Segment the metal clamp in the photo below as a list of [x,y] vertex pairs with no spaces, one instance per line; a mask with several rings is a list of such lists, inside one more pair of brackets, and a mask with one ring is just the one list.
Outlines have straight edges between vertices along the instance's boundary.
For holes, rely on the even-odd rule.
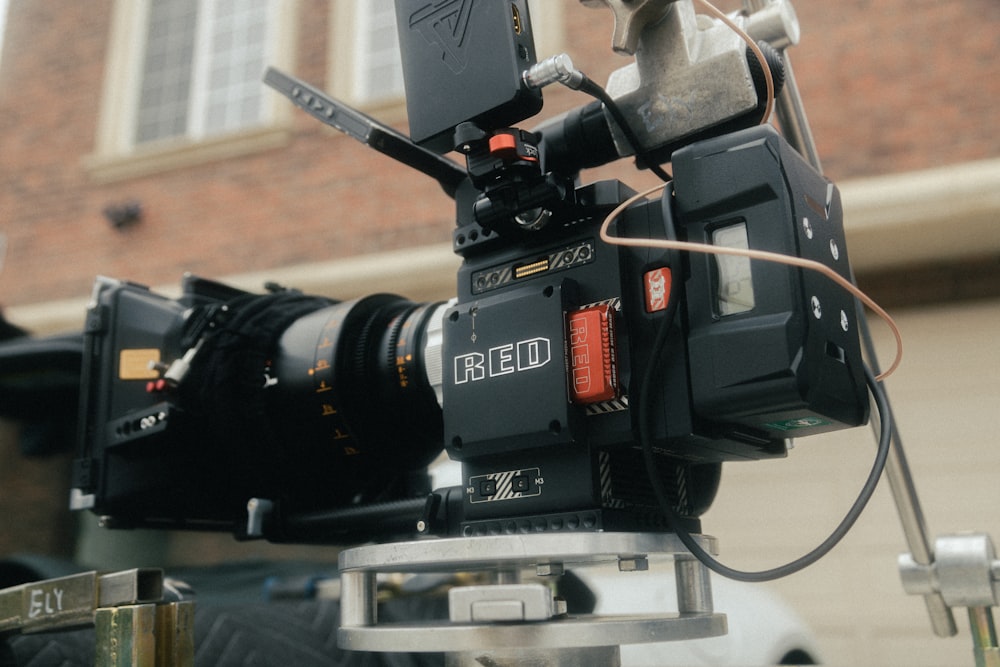
[[973,639],[977,667],[1000,667],[1000,649],[991,608],[1000,605],[1000,562],[990,536],[980,533],[968,533],[939,537],[935,542],[933,560],[926,564],[918,563],[910,553],[899,556],[898,563],[904,590],[910,595],[921,595],[928,599],[940,597],[948,609],[955,607],[967,607]]
[[1000,606],[1000,562],[997,558],[995,548],[989,536],[980,532],[939,537],[935,542],[934,561],[928,565],[919,565],[909,553],[900,556],[898,562],[903,585],[907,593],[915,595],[941,594],[948,605],[952,607]]

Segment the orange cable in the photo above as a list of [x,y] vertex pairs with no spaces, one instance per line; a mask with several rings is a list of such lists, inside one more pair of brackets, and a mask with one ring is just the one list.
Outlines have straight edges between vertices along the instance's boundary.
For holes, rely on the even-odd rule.
[[876,381],[881,381],[896,371],[901,362],[903,349],[902,337],[897,325],[888,313],[871,298],[851,282],[826,265],[816,261],[768,251],[722,247],[702,243],[656,239],[635,239],[611,236],[608,231],[611,224],[627,208],[637,201],[654,194],[666,188],[669,183],[660,183],[625,200],[609,213],[601,226],[600,235],[601,240],[612,245],[652,248],[709,254],[741,256],[771,262],[784,264],[818,272],[827,277],[857,298],[886,322],[894,336],[896,343],[896,356],[889,368],[876,377]]

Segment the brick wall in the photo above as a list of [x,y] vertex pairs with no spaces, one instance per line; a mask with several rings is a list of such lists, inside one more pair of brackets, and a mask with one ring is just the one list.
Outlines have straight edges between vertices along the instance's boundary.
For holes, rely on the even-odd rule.
[[995,111],[1000,94],[995,55],[1000,45],[1000,4],[992,0],[971,0],[964,2],[939,2],[935,0],[850,0],[843,2],[808,0],[795,3],[803,29],[802,45],[796,49],[794,65],[827,172],[836,180],[876,174],[913,170],[1000,155],[1000,144]]
[[[184,270],[219,275],[444,241],[452,223],[452,210],[436,184],[297,114],[289,145],[252,156],[103,184],[92,182],[82,160],[93,151],[112,1],[62,4],[57,12],[41,0],[12,0],[0,77],[0,227],[8,246],[0,281],[0,303],[12,305],[87,294],[94,274],[102,273],[154,284],[173,283]],[[793,51],[800,84],[828,172],[837,180],[999,155],[1000,141],[993,110],[1000,99],[1000,81],[993,62],[1000,37],[1000,6],[992,0],[946,3],[924,0],[888,0],[884,2],[804,0],[796,4],[803,28],[803,43]],[[599,81],[625,61],[609,52],[610,12],[586,9],[573,0],[565,0],[566,48],[582,68]],[[303,0],[300,4],[298,75],[321,84],[326,81],[328,4],[319,0]],[[145,217],[136,227],[115,231],[101,215],[105,205],[141,201]],[[546,114],[586,102],[578,93],[548,92]],[[600,171],[643,183],[625,162]]]

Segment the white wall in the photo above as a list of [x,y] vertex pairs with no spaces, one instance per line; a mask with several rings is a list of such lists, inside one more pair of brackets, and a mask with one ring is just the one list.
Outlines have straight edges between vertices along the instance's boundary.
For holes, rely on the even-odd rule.
[[[1000,351],[995,337],[1000,328],[1000,300],[901,311],[894,314],[902,329],[906,346],[903,365],[888,382],[890,397],[932,536],[968,530],[988,532],[1000,544]],[[790,602],[817,634],[828,665],[973,666],[968,620],[963,610],[955,616],[960,634],[949,640],[933,635],[922,599],[905,595],[896,569],[896,557],[907,548],[885,480],[853,531],[828,557],[798,575],[767,585]],[[875,451],[871,432],[866,428],[800,440],[786,460],[726,466],[718,499],[703,521],[705,531],[719,538],[723,562],[750,569],[765,569],[792,559],[818,544],[841,518],[863,482]],[[893,347],[887,331],[874,322],[881,358],[887,364]]]

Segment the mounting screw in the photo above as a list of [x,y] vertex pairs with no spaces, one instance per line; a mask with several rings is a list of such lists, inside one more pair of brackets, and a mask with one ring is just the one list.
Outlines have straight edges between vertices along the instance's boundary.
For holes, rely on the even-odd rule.
[[565,573],[565,569],[563,563],[548,563],[538,564],[536,567],[536,576],[559,576]]
[[811,297],[810,306],[813,314],[816,319],[822,319],[822,309],[820,301],[818,297],[814,296]]
[[648,571],[648,559],[644,556],[637,556],[635,557],[620,557],[618,561],[618,568],[620,572]]

